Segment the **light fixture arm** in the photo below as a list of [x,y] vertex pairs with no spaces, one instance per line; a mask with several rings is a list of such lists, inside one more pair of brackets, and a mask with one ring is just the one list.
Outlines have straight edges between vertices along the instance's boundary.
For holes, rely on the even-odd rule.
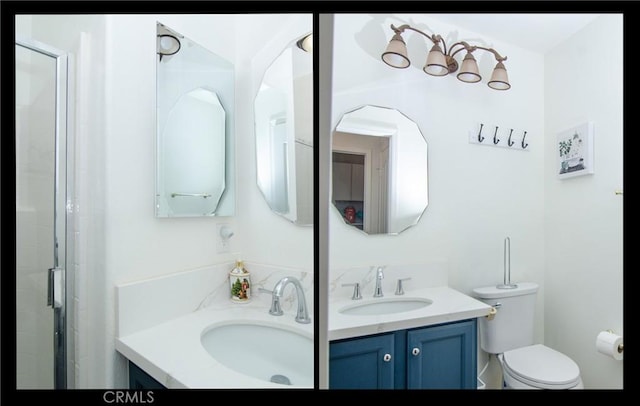
[[482,49],[486,51],[488,51],[494,54],[495,58],[498,62],[506,61],[507,60],[507,56],[501,56],[496,50],[492,48],[488,48],[477,46],[477,48]]
[[442,42],[444,49],[444,53],[447,54],[447,48],[446,44],[444,40],[441,36],[437,34],[433,34],[430,36],[424,32],[415,28],[414,28],[407,24],[404,24],[396,28],[392,23],[391,28],[396,34],[400,34],[407,30],[411,30],[420,34],[424,36],[430,40],[435,46],[440,42]]
[[[463,50],[465,50],[470,53],[474,52],[477,48],[476,46],[472,46],[467,43],[467,42],[463,41],[459,41],[459,42],[453,44],[450,48],[451,52],[450,56],[453,57],[459,52]],[[460,46],[457,50],[453,51],[456,46]]]
[[[496,61],[501,62],[507,60],[507,56],[503,57],[493,48],[488,48],[476,45],[471,45],[464,41],[460,41],[452,45],[451,49],[453,52],[449,55],[452,57],[456,55],[459,51],[465,50],[470,53],[472,53],[478,49],[481,49],[493,53]],[[461,47],[456,50],[457,51],[453,51],[454,47],[458,45]]]

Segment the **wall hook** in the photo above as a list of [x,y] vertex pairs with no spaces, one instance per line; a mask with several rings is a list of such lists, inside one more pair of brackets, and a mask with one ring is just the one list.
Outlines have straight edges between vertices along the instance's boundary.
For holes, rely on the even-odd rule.
[[525,138],[527,133],[525,130],[524,132],[521,144],[523,149],[528,148],[526,147],[530,144],[526,143],[525,142]]
[[[521,129],[523,128],[513,128],[511,122],[501,126],[502,128],[494,123],[482,123],[478,120],[475,124],[475,128],[470,128],[466,131],[466,135],[470,144],[480,145],[492,147],[504,148],[519,151],[530,151],[529,145],[525,139],[528,132]],[[491,137],[491,134],[483,136],[484,127],[487,127],[486,131],[489,131],[493,133],[492,141],[486,141],[485,138]],[[521,142],[521,147],[515,147],[518,142]],[[524,131],[524,135],[521,134]]]

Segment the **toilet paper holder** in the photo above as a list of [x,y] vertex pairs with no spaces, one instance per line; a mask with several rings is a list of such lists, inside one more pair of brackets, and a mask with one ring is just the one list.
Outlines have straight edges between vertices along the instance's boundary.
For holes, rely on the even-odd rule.
[[492,320],[494,319],[496,314],[497,314],[497,308],[498,308],[500,304],[499,303],[495,306],[490,308],[489,313],[485,316],[488,320]]
[[[623,343],[620,343],[617,348],[617,352],[621,354],[622,352],[623,354]],[[612,334],[615,334],[613,330],[609,329],[608,330],[604,330]]]

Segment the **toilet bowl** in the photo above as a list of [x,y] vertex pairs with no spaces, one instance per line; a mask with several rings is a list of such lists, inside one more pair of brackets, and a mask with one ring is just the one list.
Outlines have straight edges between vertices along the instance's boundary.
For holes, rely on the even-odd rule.
[[535,301],[538,285],[534,283],[518,283],[515,287],[505,288],[498,286],[492,286],[473,289],[474,296],[495,308],[497,312],[493,318],[481,318],[479,323],[480,329],[480,346],[487,353],[497,355],[503,372],[503,387],[510,389],[583,389],[579,366],[567,355],[541,344],[534,344],[534,319]]
[[569,357],[555,350],[540,344],[529,346],[508,351],[498,356],[503,372],[504,387],[508,389],[584,389],[578,365]]

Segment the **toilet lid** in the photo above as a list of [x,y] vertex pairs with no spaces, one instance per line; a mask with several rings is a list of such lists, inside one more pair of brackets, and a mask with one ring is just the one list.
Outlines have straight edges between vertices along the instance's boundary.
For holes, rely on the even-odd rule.
[[527,381],[531,381],[534,385],[537,383],[547,386],[570,386],[578,381],[580,373],[578,365],[569,357],[557,351],[540,344],[529,346],[505,352],[503,356],[504,363],[517,379],[519,377]]

